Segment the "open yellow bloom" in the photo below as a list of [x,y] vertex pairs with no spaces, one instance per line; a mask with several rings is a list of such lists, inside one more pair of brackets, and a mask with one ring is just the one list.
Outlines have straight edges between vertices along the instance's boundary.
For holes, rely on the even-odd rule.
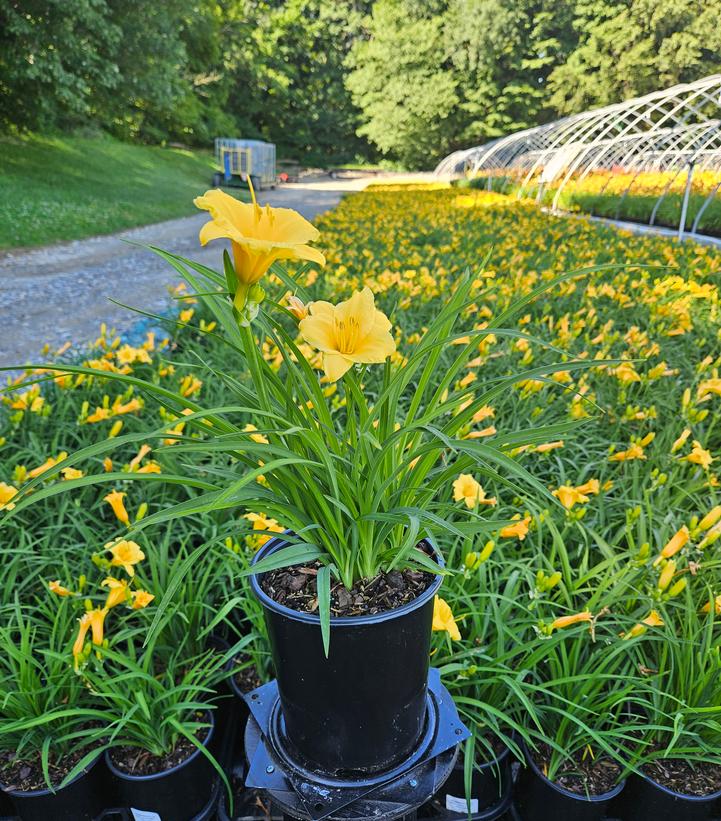
[[458,641],[462,638],[450,607],[446,601],[438,596],[435,596],[434,603],[433,621],[432,626],[433,631],[446,631],[452,640]]
[[110,543],[105,546],[112,554],[111,566],[118,566],[123,567],[130,577],[134,577],[134,565],[145,559],[145,555],[138,544],[132,541],[124,539],[114,543]]
[[641,445],[634,443],[627,449],[628,450],[615,453],[609,457],[609,461],[615,462],[637,460],[644,460],[647,458]]
[[284,208],[260,207],[251,188],[252,204],[243,203],[218,189],[208,191],[202,196],[195,199],[194,203],[199,209],[208,211],[212,219],[201,228],[199,239],[202,246],[215,239],[225,238],[231,241],[235,270],[238,282],[238,290],[234,296],[235,307],[241,310],[245,305],[249,288],[261,279],[274,261],[284,259],[302,259],[324,265],[325,259],[320,251],[306,244],[319,238],[319,232],[314,226],[294,210]]
[[455,501],[464,501],[467,507],[471,509],[478,505],[496,505],[497,501],[495,497],[487,498],[483,487],[469,474],[460,474],[453,484],[454,496]]
[[391,323],[381,311],[375,308],[373,292],[366,286],[362,291],[356,292],[347,300],[335,305],[322,301],[312,302],[309,307],[310,315],[299,322],[300,332],[305,341],[323,354],[323,367],[329,381],[336,382],[356,363],[381,363],[396,350],[395,341],[390,333]]
[[262,546],[272,538],[270,535],[266,535],[261,532],[264,531],[280,533],[284,532],[284,527],[279,524],[275,519],[268,517],[262,513],[249,512],[242,517],[252,522],[254,531],[261,531],[255,538],[255,543],[258,548]]
[[510,525],[506,526],[501,529],[499,533],[500,537],[507,538],[511,538],[515,537],[521,540],[524,540],[529,530],[529,526],[531,521],[531,517],[526,517]]
[[694,439],[692,451],[689,455],[683,458],[684,460],[694,464],[699,464],[702,468],[707,469],[713,461],[713,457],[710,452],[702,447],[699,441],[695,440]]
[[136,610],[145,608],[154,600],[155,596],[143,590],[137,590],[131,592],[132,600],[132,609]]
[[112,577],[107,577],[100,585],[110,588],[104,609],[109,610],[127,600],[129,591],[129,586],[127,581],[123,580],[119,580]]
[[115,490],[114,490],[102,499],[110,504],[115,515],[118,520],[126,525],[129,525],[129,516],[124,504],[124,499],[127,493]]
[[576,503],[584,504],[589,501],[589,494],[599,494],[600,486],[598,479],[592,479],[581,485],[576,487],[566,485],[562,485],[558,489],[553,491],[553,495],[556,496],[564,507],[569,510],[573,508]]
[[0,482],[0,511],[5,509],[11,510],[16,506],[11,500],[17,495],[18,491],[15,487],[4,482]]
[[651,610],[648,616],[640,622],[636,624],[626,633],[622,635],[623,640],[627,640],[641,636],[646,632],[648,627],[655,627],[664,625],[664,621],[660,615],[656,610]]

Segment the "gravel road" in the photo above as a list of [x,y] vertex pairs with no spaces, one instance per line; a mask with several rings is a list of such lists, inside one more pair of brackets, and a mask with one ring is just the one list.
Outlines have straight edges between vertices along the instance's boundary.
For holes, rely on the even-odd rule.
[[[216,241],[201,249],[198,242],[198,231],[208,217],[204,211],[192,216],[99,237],[30,250],[19,250],[0,255],[0,314],[2,318],[0,338],[0,367],[38,360],[43,345],[48,342],[54,350],[67,342],[80,347],[96,337],[100,322],[124,332],[138,321],[137,314],[113,304],[111,299],[155,313],[162,312],[170,303],[167,287],[181,281],[176,272],[159,257],[128,242],[151,243],[214,267],[220,267],[224,242]],[[311,220],[319,214],[335,206],[346,192],[360,190],[377,178],[366,176],[332,181],[328,177],[305,180],[260,193],[258,199],[263,204],[294,208]]]

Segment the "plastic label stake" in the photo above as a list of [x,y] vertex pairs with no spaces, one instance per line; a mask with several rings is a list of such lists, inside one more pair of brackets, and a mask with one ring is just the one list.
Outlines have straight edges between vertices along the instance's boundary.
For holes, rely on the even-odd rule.
[[478,813],[479,807],[478,799],[471,799],[467,802],[465,797],[463,798],[446,794],[446,809],[453,812],[462,813]]

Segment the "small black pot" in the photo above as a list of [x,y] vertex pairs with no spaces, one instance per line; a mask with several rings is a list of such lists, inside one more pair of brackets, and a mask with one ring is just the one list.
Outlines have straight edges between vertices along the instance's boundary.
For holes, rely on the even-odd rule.
[[613,804],[613,812],[624,821],[632,821],[638,818],[647,817],[656,821],[702,821],[719,817],[719,803],[721,803],[721,791],[704,796],[693,796],[681,794],[666,787],[641,774],[633,773],[628,778],[626,789]]
[[9,799],[12,806],[8,814],[12,815],[17,814],[24,821],[91,821],[107,806],[107,786],[102,757],[99,753],[97,758],[82,772],[63,788],[56,791],[41,789],[29,791],[9,790],[2,790]]
[[527,747],[523,744],[526,766],[521,768],[514,793],[516,806],[520,813],[522,821],[548,821],[548,819],[557,819],[565,821],[601,821],[608,815],[607,811],[612,802],[624,790],[625,781],[621,781],[613,790],[598,796],[586,796],[569,791],[546,778],[535,763]]
[[[157,813],[163,821],[186,821],[201,814],[208,804],[213,791],[216,772],[211,763],[200,750],[196,749],[185,761],[165,771],[151,775],[137,776],[123,772],[113,763],[109,750],[105,756],[107,766],[115,781],[116,792],[122,806]],[[213,715],[209,713],[210,727],[202,746],[212,749],[215,729]]]
[[[425,726],[430,645],[434,598],[443,579],[439,574],[425,592],[407,604],[381,614],[357,617],[332,617],[329,658],[324,655],[319,616],[288,608],[274,601],[262,590],[257,576],[251,576],[251,587],[263,606],[277,679],[283,718],[282,732],[288,749],[306,766],[329,773],[377,773],[396,765],[407,758],[419,741]],[[255,563],[288,545],[281,537],[266,543],[253,558]]]
[[[470,799],[471,803],[470,812],[474,814],[481,813],[500,804],[504,799],[512,787],[512,759],[508,748],[504,748],[501,754],[493,761],[487,762],[474,768],[471,785]],[[441,791],[436,795],[436,799],[448,812],[456,812],[464,817],[468,817],[463,760],[460,758]]]

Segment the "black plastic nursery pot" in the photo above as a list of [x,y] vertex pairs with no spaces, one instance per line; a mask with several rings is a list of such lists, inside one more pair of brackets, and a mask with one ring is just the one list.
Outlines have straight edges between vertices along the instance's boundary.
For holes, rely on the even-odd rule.
[[[121,770],[113,763],[110,750],[105,753],[106,763],[115,783],[115,792],[121,806],[147,813],[155,813],[164,821],[186,821],[202,814],[211,800],[215,784],[216,770],[200,749],[196,749],[186,760],[171,768],[151,775],[131,775]],[[215,730],[214,717],[209,713],[210,728],[202,744],[207,748],[212,749]]]
[[18,816],[24,821],[91,821],[97,817],[107,804],[107,772],[104,767],[102,754],[98,754],[97,758],[82,772],[63,788],[57,790],[41,789],[29,791],[7,790],[2,787],[12,806],[8,814]]
[[512,788],[512,759],[509,749],[504,747],[503,751],[492,761],[486,762],[474,768],[468,805],[466,794],[463,758],[459,755],[459,759],[440,793],[435,796],[435,800],[446,810],[467,817],[468,813],[479,814],[504,803]]
[[[550,781],[539,769],[526,746],[523,744],[526,766],[521,768],[514,790],[515,805],[523,821],[548,821],[552,819],[567,821],[600,821],[610,815],[609,809],[614,801],[624,790],[625,781],[621,781],[609,792],[599,795],[588,796],[572,792]],[[632,819],[638,821],[645,815]]]
[[612,807],[613,813],[623,821],[634,821],[646,818],[656,821],[703,821],[721,818],[721,790],[705,796],[694,796],[678,793],[656,782],[642,774],[632,773],[628,778],[625,790],[614,802]]
[[[251,587],[263,606],[277,679],[282,715],[281,729],[284,743],[303,765],[330,773],[376,773],[393,767],[406,759],[419,742],[426,721],[429,658],[434,599],[442,580],[441,575],[415,600],[393,610],[375,615],[355,617],[332,617],[329,657],[325,657],[318,615],[294,610],[277,603],[262,590],[258,576],[251,576]],[[268,541],[253,558],[255,563],[289,544],[279,538]],[[436,549],[426,543],[439,560]]]

